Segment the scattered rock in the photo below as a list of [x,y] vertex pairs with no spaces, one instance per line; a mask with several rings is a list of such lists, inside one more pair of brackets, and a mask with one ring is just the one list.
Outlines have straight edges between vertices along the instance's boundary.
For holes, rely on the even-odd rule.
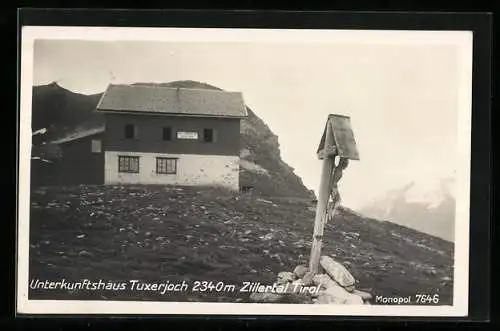
[[302,279],[296,279],[298,280],[294,280],[292,283],[292,285],[304,286],[304,283]]
[[339,284],[344,287],[353,286],[355,283],[355,279],[345,267],[341,264],[335,261],[329,256],[322,256],[320,259],[320,264],[321,266],[329,276]]
[[274,235],[271,233],[269,233],[263,236],[258,237],[263,240],[270,240],[274,238]]
[[367,301],[372,299],[372,295],[370,293],[362,291],[356,289],[351,293],[359,296],[365,301]]
[[313,299],[312,296],[308,295],[301,294],[297,294],[293,293],[295,294],[288,294],[284,296],[280,302],[283,303],[305,304],[309,304],[313,303]]
[[85,250],[83,250],[79,252],[79,255],[82,256],[88,257],[92,257],[95,255],[93,254],[92,253]]
[[305,276],[305,274],[309,271],[307,267],[303,265],[298,265],[293,271],[297,278],[301,278]]
[[327,290],[322,291],[318,297],[317,304],[350,304],[354,305],[357,304],[361,305],[364,303],[362,298],[360,296],[349,293],[345,289],[334,282],[331,283],[333,284],[326,289]]
[[283,297],[283,295],[275,293],[265,292],[261,293],[252,293],[250,296],[250,300],[254,302],[267,303],[275,303],[280,301]]
[[278,273],[278,279],[277,283],[281,284],[294,281],[295,279],[295,274],[291,272],[288,272],[285,271]]
[[353,292],[355,290],[355,286],[353,285],[351,286],[345,286],[344,288],[349,292]]
[[309,286],[309,285],[313,284],[313,282],[314,274],[312,272],[308,271],[302,278],[302,280],[305,286]]
[[346,304],[357,305],[363,305],[365,302],[361,297],[357,295],[351,294],[351,295],[346,302]]
[[325,292],[322,292],[318,297],[313,300],[314,304],[344,304],[345,302],[345,300],[340,299]]
[[332,286],[338,286],[338,284],[336,284],[334,280],[331,279],[328,275],[324,274],[318,274],[314,276],[312,281],[315,285],[319,285],[323,288],[326,289]]

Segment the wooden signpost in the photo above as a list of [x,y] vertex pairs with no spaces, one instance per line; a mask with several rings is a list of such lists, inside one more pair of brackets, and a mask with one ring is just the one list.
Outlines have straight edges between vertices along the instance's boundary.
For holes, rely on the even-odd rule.
[[[312,245],[309,266],[309,270],[315,275],[318,271],[319,263],[321,255],[322,241],[324,229],[327,219],[335,214],[335,210],[340,202],[337,184],[342,176],[342,172],[348,165],[349,160],[359,160],[359,155],[350,122],[350,117],[331,113],[328,117],[324,132],[317,152],[318,158],[323,161],[322,171],[317,203]],[[336,156],[339,163],[335,164]]]

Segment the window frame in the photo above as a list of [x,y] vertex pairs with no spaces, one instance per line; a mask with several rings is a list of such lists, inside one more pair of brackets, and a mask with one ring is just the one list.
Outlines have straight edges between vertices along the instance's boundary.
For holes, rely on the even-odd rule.
[[[204,128],[203,131],[203,142],[206,143],[215,143],[216,141],[216,129],[212,128]],[[207,140],[207,132],[211,132],[211,140]]]
[[[119,155],[118,158],[118,172],[121,173],[140,173],[140,156],[123,155]],[[137,161],[137,170],[132,169],[131,163],[132,159]],[[123,167],[126,163],[127,166],[125,168]],[[124,160],[124,162],[123,163],[120,161]]]
[[[177,170],[178,168],[177,164],[178,162],[178,158],[172,157],[156,157],[156,174],[163,175],[173,175],[177,174]],[[169,171],[168,162],[169,161],[173,161],[173,170]],[[161,167],[161,162],[165,162],[165,167]]]
[[96,154],[102,153],[102,140],[100,139],[91,139],[91,153]]
[[[169,126],[166,126],[162,127],[162,141],[173,141],[173,128]],[[165,134],[166,130],[169,130],[169,134],[168,138],[170,139],[165,139]]]
[[[123,135],[124,133],[124,139],[131,140],[137,139],[138,133],[137,126],[134,124],[130,124],[130,123],[124,125],[124,130]],[[127,134],[128,133],[127,128],[130,127],[132,128],[132,137],[128,137]]]

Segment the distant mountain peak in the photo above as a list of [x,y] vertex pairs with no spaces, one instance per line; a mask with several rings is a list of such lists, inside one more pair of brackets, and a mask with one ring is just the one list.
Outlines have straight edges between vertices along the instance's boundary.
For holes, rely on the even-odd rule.
[[359,210],[361,214],[371,218],[390,221],[401,225],[408,226],[423,232],[441,237],[448,240],[453,240],[453,236],[455,213],[455,177],[451,176],[442,177],[434,176],[424,179],[411,181],[401,187],[388,192],[386,195],[376,200]]
[[408,184],[404,186],[400,192],[400,196],[395,195],[396,199],[402,199],[409,203],[416,203],[424,205],[428,209],[436,208],[447,199],[455,196],[454,187],[454,178],[434,178],[424,181],[412,181]]

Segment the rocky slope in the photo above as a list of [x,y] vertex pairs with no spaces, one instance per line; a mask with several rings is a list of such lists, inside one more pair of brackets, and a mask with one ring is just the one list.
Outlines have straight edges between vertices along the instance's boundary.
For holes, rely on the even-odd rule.
[[[152,291],[61,291],[37,290],[30,292],[33,298],[63,298],[67,299],[100,298],[127,300],[205,301],[249,302],[251,293],[239,291],[245,282],[259,282],[264,285],[272,285],[279,273],[284,270],[294,271],[295,266],[308,263],[313,227],[314,213],[307,202],[284,198],[264,199],[249,195],[236,196],[232,193],[199,188],[150,186],[80,186],[76,187],[53,187],[34,189],[32,193],[30,224],[30,279],[78,281],[85,278],[94,281],[127,282],[134,279],[146,282],[208,281],[236,286],[234,291],[188,291],[167,295]],[[334,222],[329,222],[325,229],[323,254],[332,257],[349,271],[355,280],[355,288],[375,296],[398,297],[414,296],[419,293],[439,296],[439,305],[451,304],[453,289],[453,243],[388,222],[382,222],[362,217],[342,208]]]

